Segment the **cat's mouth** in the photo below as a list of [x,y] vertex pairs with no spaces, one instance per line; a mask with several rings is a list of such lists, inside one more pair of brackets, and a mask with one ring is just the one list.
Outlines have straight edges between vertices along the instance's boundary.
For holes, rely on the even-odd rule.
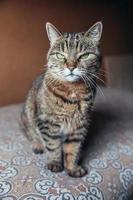
[[73,82],[78,80],[79,78],[80,80],[80,76],[73,73],[71,73],[65,76],[65,77],[68,81]]
[[79,75],[75,74],[72,72],[67,75],[66,76],[66,77],[71,76],[72,77],[76,76],[79,77]]
[[76,75],[72,73],[71,73],[66,76],[71,76],[72,77]]

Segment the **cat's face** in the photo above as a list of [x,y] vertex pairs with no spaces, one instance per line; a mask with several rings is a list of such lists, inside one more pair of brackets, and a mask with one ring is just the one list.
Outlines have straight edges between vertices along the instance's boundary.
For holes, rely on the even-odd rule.
[[49,50],[47,60],[48,58],[48,69],[53,75],[56,79],[64,81],[73,82],[80,80],[86,80],[87,82],[87,77],[92,76],[91,74],[95,75],[95,74],[98,70],[100,66],[100,57],[99,42],[101,37],[102,31],[102,24],[103,23],[99,22],[95,24],[86,32],[78,33],[60,33],[52,24],[48,23],[46,24],[46,28],[49,40],[50,40],[50,48]]

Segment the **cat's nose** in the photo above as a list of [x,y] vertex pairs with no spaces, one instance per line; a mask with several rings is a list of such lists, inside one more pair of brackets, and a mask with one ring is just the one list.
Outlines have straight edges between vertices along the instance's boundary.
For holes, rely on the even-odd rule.
[[66,64],[70,71],[73,71],[77,66],[77,61],[67,61]]
[[76,67],[69,67],[69,70],[72,72],[75,68]]

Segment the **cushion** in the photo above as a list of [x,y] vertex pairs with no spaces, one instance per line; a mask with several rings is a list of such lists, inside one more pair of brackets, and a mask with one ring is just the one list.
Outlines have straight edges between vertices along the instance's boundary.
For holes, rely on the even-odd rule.
[[19,127],[19,122],[18,124],[22,104],[8,106],[0,108],[0,199],[3,200],[69,200],[122,200],[133,199],[133,121],[133,94],[116,90],[107,89],[103,89],[103,94],[105,95],[98,94],[96,98],[92,122],[90,129],[90,135],[86,140],[86,145],[82,153],[83,162],[88,169],[88,174],[81,178],[73,178],[68,176],[65,171],[58,173],[53,173],[47,169],[46,162],[46,154],[35,155],[31,149],[30,144],[24,136]]

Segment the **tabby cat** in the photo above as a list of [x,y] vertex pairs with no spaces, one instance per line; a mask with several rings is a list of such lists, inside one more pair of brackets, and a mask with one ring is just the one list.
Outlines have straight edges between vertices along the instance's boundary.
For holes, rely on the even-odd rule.
[[98,77],[100,67],[101,59],[99,44],[102,32],[102,22],[97,22],[87,32],[71,33],[62,33],[54,26],[50,23],[46,23],[46,30],[50,43],[50,47],[47,56],[47,67],[45,73],[40,76],[33,82],[33,86],[29,92],[21,114],[21,118],[24,130],[32,145],[33,151],[36,153],[42,153],[44,149],[48,151],[50,155],[48,159],[48,169],[54,172],[58,172],[65,169],[69,176],[78,177],[84,176],[87,172],[86,168],[79,164],[79,156],[82,145],[89,131],[89,127],[94,100],[96,89],[96,80]]

